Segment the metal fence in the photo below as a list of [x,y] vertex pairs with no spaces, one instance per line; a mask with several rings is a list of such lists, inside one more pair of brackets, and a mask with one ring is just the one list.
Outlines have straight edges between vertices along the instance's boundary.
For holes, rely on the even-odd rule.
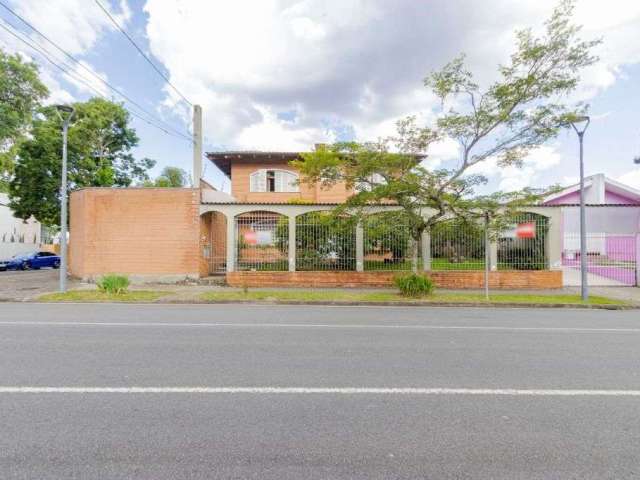
[[[640,236],[635,234],[597,233],[589,232],[587,236],[586,247],[587,261],[588,283],[595,286],[635,286],[638,282],[638,250],[640,242]],[[580,233],[565,233],[563,241],[562,261],[564,273],[564,280],[566,285],[580,285]]]
[[[369,216],[362,221],[363,232],[364,254],[364,270],[393,270],[406,271],[411,270],[412,249],[414,241],[411,236],[407,223],[397,212],[384,212]],[[418,248],[419,256],[419,268],[422,268],[422,259]]]
[[[547,217],[532,214],[521,214],[509,220],[501,232],[493,236],[492,242],[487,246],[484,223],[455,220],[442,221],[431,229],[428,249],[431,270],[485,270],[487,247],[491,261],[490,268],[502,270],[541,270],[549,267],[546,249],[548,228]],[[356,219],[352,217],[336,217],[329,212],[312,212],[296,217],[295,269],[299,271],[319,271],[356,270]],[[235,220],[236,255],[236,270],[288,271],[289,221],[286,216],[270,212],[256,211],[237,216]],[[392,270],[411,271],[414,242],[407,223],[398,212],[382,212],[362,219],[364,271]],[[416,245],[419,269],[423,269],[422,245]],[[219,256],[216,265],[220,264]]]
[[238,215],[235,220],[236,256],[236,270],[275,271],[288,271],[288,220],[286,216],[270,212],[255,211]]
[[208,264],[209,274],[218,274],[226,272],[226,219],[225,215],[219,212],[207,212],[201,217],[202,227],[208,234],[204,236],[203,255]]
[[296,217],[296,271],[356,270],[356,253],[355,220],[349,217],[334,218],[329,212],[313,212]]
[[[587,279],[589,284],[595,286],[633,286],[639,284],[640,274],[640,206],[616,205],[586,206],[586,241]],[[562,263],[564,284],[574,286],[580,285],[580,210],[576,207],[563,207],[563,230]]]
[[431,270],[483,270],[485,266],[485,232],[484,225],[479,223],[466,222],[459,220],[442,221],[432,229],[430,242],[431,260]]
[[499,233],[497,241],[497,270],[541,270],[550,268],[546,249],[548,230],[548,218],[543,216],[527,213],[522,213],[509,220],[507,227]]

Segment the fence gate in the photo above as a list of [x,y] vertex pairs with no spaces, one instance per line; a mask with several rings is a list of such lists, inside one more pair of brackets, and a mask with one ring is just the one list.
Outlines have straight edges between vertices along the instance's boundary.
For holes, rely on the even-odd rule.
[[209,212],[203,215],[204,227],[208,232],[204,237],[203,255],[208,264],[208,270],[210,275],[214,275],[226,273],[226,218],[222,213],[216,212]]
[[[597,286],[638,286],[639,249],[640,234],[587,233],[586,251],[587,257],[588,285]],[[581,284],[580,269],[580,233],[565,233],[563,246],[562,261],[565,285],[576,286]]]

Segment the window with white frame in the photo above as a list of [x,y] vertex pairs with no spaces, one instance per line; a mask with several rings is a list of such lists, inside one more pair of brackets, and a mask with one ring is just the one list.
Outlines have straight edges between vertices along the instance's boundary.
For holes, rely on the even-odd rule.
[[277,170],[261,169],[250,174],[250,192],[283,192],[292,193],[299,192],[298,175],[293,172],[285,170]]

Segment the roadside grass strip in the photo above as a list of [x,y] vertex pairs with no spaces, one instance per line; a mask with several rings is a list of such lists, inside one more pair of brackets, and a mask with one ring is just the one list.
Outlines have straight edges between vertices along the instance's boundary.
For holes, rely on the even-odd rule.
[[247,292],[239,291],[220,291],[208,292],[199,296],[201,300],[210,302],[223,301],[276,301],[323,302],[391,302],[436,304],[440,303],[501,304],[539,304],[552,305],[556,304],[571,305],[628,305],[623,301],[600,296],[591,296],[588,302],[583,302],[579,295],[559,294],[544,295],[526,294],[507,294],[497,293],[491,295],[488,302],[483,294],[469,293],[437,293],[421,298],[408,298],[392,292],[354,292],[343,290],[322,291],[318,290],[251,290]]
[[37,298],[39,301],[48,302],[152,302],[157,300],[164,296],[171,294],[173,292],[159,291],[133,290],[117,294],[104,292],[99,290],[73,290],[63,293],[55,293],[45,294]]
[[348,289],[338,290],[289,289],[239,290],[226,289],[209,291],[196,296],[187,296],[181,299],[180,295],[170,291],[142,290],[131,290],[118,294],[95,290],[72,290],[65,293],[53,293],[41,295],[37,300],[43,302],[76,302],[81,303],[104,302],[151,303],[155,302],[174,303],[213,303],[254,302],[326,304],[342,305],[359,304],[363,305],[370,304],[428,305],[449,304],[490,305],[557,306],[604,306],[619,307],[632,306],[628,302],[601,296],[591,296],[588,302],[583,302],[579,295],[561,294],[533,294],[499,293],[492,294],[488,302],[482,293],[436,293],[420,298],[405,297],[396,292],[384,291],[352,291]]

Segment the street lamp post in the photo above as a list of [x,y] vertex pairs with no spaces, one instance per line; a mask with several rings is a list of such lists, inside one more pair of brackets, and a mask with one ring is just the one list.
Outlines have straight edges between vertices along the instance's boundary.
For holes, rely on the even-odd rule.
[[583,156],[584,148],[583,144],[584,134],[588,127],[591,119],[587,116],[579,116],[570,123],[578,135],[580,148],[580,254],[581,276],[581,297],[583,301],[588,301],[588,284],[587,275],[588,271],[587,252],[586,223],[585,197],[584,186],[584,161]]
[[65,105],[56,105],[57,112],[62,122],[63,130],[62,166],[60,190],[60,206],[61,210],[60,217],[60,225],[61,229],[60,242],[60,253],[61,261],[59,275],[59,286],[60,292],[66,292],[67,270],[67,146],[68,128],[74,113],[73,107]]

